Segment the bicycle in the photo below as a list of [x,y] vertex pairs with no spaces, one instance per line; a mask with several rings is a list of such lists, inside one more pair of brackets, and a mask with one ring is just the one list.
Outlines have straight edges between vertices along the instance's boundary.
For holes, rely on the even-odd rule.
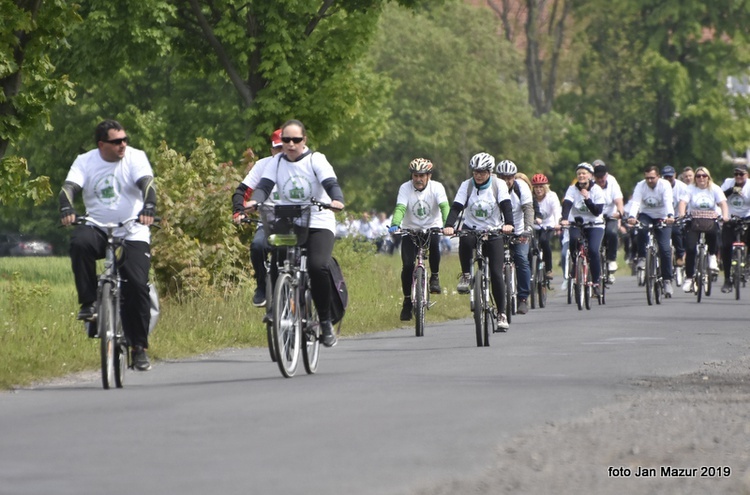
[[508,323],[511,323],[512,315],[516,315],[518,304],[517,277],[516,266],[513,259],[513,254],[510,246],[518,242],[518,238],[522,235],[512,234],[502,234],[503,238],[504,251],[503,272],[503,278],[505,289],[506,311],[506,316]]
[[404,236],[408,236],[417,248],[414,271],[413,269],[411,292],[411,298],[415,320],[415,333],[418,338],[424,336],[425,313],[434,303],[430,303],[430,293],[428,286],[427,274],[425,264],[425,254],[429,248],[430,240],[432,234],[441,232],[442,228],[431,228],[429,229],[403,229],[399,232]]
[[[568,226],[562,228],[578,227],[579,232],[578,241],[578,249],[575,255],[575,260],[572,267],[574,274],[572,279],[573,283],[573,291],[577,307],[582,311],[584,307],[588,310],[591,310],[591,301],[594,283],[591,279],[590,263],[588,253],[588,240],[584,232],[584,228],[588,226],[593,226],[594,222],[582,222],[578,218]],[[601,305],[601,293],[597,298]]]
[[547,293],[550,288],[550,283],[547,277],[547,270],[539,244],[539,238],[540,234],[548,229],[535,230],[531,240],[530,253],[531,280],[530,303],[531,308],[534,309],[537,305],[540,309],[546,307],[547,297]]
[[671,296],[664,291],[664,282],[661,270],[661,261],[659,255],[658,246],[655,240],[655,229],[662,229],[666,224],[662,221],[657,221],[656,223],[649,225],[638,222],[637,229],[646,229],[647,235],[645,264],[644,277],[648,305],[661,304],[662,296],[667,297]]
[[696,249],[695,268],[693,278],[694,291],[695,291],[697,302],[700,303],[704,294],[707,297],[711,295],[713,276],[709,267],[709,256],[708,247],[706,239],[706,232],[712,230],[717,223],[717,219],[713,218],[707,218],[685,217],[685,219],[691,221],[691,227],[700,232],[699,240]]
[[747,232],[750,227],[750,218],[741,218],[733,215],[730,222],[735,225],[735,239],[732,245],[731,264],[730,275],[736,300],[740,300],[740,291],[741,287],[745,287],[746,282],[750,278],[748,254],[747,246],[744,240],[747,236]]
[[[121,228],[137,221],[137,217],[121,222],[111,223],[101,223],[88,216],[77,216],[72,225],[91,225],[103,231],[107,239],[103,269],[98,276],[97,293],[97,298],[94,304],[96,310],[94,319],[85,323],[88,329],[89,336],[100,339],[100,354],[102,377],[102,385],[104,389],[117,388],[123,388],[125,381],[125,369],[133,369],[132,357],[130,353],[130,344],[124,332],[122,325],[120,310],[121,296],[121,278],[117,261],[117,252],[124,244],[124,238],[114,236],[115,229]],[[155,222],[160,221],[156,217]]]
[[268,244],[276,248],[277,254],[276,264],[278,272],[271,301],[271,322],[273,350],[278,367],[284,377],[291,378],[296,372],[301,352],[305,370],[309,374],[315,374],[319,364],[321,327],[317,312],[313,302],[310,281],[307,269],[307,249],[304,245],[308,237],[310,216],[312,207],[330,208],[330,204],[323,203],[312,199],[309,204],[289,205],[260,205],[258,209],[267,235]]
[[600,247],[601,271],[600,287],[599,304],[606,305],[606,291],[614,282],[614,277],[613,272],[609,268],[609,264],[607,256],[608,251],[604,241]]
[[471,281],[472,286],[470,303],[475,323],[476,342],[478,347],[489,346],[490,335],[498,331],[497,320],[498,314],[491,295],[491,281],[489,269],[489,259],[483,252],[485,243],[495,238],[500,233],[502,229],[487,229],[483,230],[465,230],[457,231],[455,235],[459,237],[471,235],[476,237],[477,241],[471,269],[472,276]]

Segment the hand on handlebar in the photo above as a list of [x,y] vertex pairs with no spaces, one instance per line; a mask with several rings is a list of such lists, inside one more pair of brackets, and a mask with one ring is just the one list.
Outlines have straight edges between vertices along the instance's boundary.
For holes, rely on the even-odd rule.
[[502,230],[501,228],[503,234],[512,234],[514,231],[514,226],[506,224],[502,226]]
[[445,226],[442,231],[443,235],[447,236],[451,236],[454,235],[455,231],[454,227],[450,226]]

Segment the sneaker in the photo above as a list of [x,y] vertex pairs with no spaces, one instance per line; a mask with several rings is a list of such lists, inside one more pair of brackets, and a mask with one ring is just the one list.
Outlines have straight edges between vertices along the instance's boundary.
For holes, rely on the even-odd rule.
[[560,290],[561,289],[562,291],[566,291],[568,287],[569,282],[568,279],[564,279],[561,284]]
[[471,277],[469,273],[461,273],[457,287],[457,292],[461,294],[469,294],[470,290]]
[[404,298],[404,299],[400,316],[400,321],[408,321],[412,319],[413,307],[412,303],[410,298]]
[[709,255],[709,260],[708,264],[709,266],[709,270],[714,271],[718,271],[718,266],[717,259],[716,255]]
[[673,291],[672,281],[670,280],[664,280],[663,285],[664,294],[670,297],[673,295],[674,289]]
[[684,292],[686,293],[690,293],[694,291],[694,282],[692,278],[687,278],[682,287]]
[[677,257],[675,261],[675,266],[682,267],[684,266],[685,262],[684,257]]
[[337,338],[333,330],[332,324],[330,320],[321,321],[321,330],[320,343],[326,347],[334,347],[337,343]]
[[636,269],[641,270],[645,270],[645,258],[639,258],[636,265]]
[[522,315],[528,313],[528,306],[527,299],[519,299],[518,303],[517,312],[517,313]]
[[151,364],[146,352],[144,348],[140,346],[134,346],[131,353],[133,366],[135,370],[142,371],[147,371],[151,369]]
[[442,292],[438,274],[434,273],[430,275],[429,287],[430,293],[435,294],[441,294]]
[[729,293],[733,291],[733,287],[732,283],[728,280],[725,280],[725,281],[721,289],[722,294],[723,293]]
[[87,304],[82,304],[79,312],[77,316],[77,320],[90,321],[94,321],[96,317],[96,312],[95,307],[93,303]]
[[505,313],[500,313],[500,314],[497,320],[497,326],[499,330],[503,331],[508,330],[509,326],[506,315]]
[[258,307],[262,307],[266,305],[266,296],[264,288],[258,287],[255,291],[252,301],[253,306]]
[[618,267],[618,265],[616,261],[608,261],[608,269],[610,272],[614,272],[617,271]]
[[548,271],[547,273],[546,271],[545,277],[548,281],[552,281],[554,278],[553,273],[552,271]]
[[593,297],[598,298],[599,298],[601,293],[599,284],[594,284],[592,287],[592,293]]

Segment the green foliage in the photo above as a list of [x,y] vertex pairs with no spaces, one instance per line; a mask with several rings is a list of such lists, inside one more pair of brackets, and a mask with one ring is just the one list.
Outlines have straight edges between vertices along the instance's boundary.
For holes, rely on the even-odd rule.
[[198,138],[196,148],[188,158],[162,144],[153,160],[156,175],[159,214],[162,218],[161,228],[153,234],[153,269],[160,289],[169,295],[181,298],[214,294],[225,295],[235,290],[238,284],[248,277],[244,267],[249,264],[247,243],[243,244],[231,219],[232,215],[230,197],[236,186],[242,178],[230,163],[217,163],[213,148],[214,142]]
[[32,200],[36,205],[40,204],[52,194],[49,182],[49,178],[45,176],[38,177],[34,179],[29,179],[31,174],[28,169],[26,160],[15,156],[11,156],[0,159],[0,203],[22,203],[26,200]]

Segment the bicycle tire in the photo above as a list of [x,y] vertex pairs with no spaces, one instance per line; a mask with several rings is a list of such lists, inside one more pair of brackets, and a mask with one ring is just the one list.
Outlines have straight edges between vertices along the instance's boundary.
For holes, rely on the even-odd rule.
[[647,304],[650,306],[654,304],[655,280],[655,275],[654,258],[652,250],[651,251],[650,247],[646,253],[646,261],[645,280],[646,294]]
[[583,310],[584,304],[584,294],[585,274],[582,257],[579,256],[576,263],[575,291],[575,297],[577,306],[579,310]]
[[484,307],[486,303],[484,300],[484,292],[482,286],[483,273],[480,267],[480,269],[475,270],[473,282],[474,305],[473,310],[477,347],[483,347],[484,345],[483,339],[484,321]]
[[302,337],[305,341],[305,345],[301,346],[304,367],[307,374],[315,374],[318,368],[320,352],[320,336],[321,332],[320,323],[317,310],[312,299],[311,290],[307,287],[304,294],[305,328]]
[[105,390],[117,385],[115,383],[115,327],[114,314],[113,287],[111,282],[104,282],[101,287],[100,298],[98,308],[97,324],[100,341],[100,349],[102,380],[102,385]]
[[426,275],[424,267],[420,266],[416,266],[414,272],[412,292],[413,309],[415,318],[415,333],[416,337],[420,337],[424,336],[425,313],[426,302],[425,300],[426,292]]
[[536,309],[537,305],[537,295],[536,286],[538,279],[538,273],[537,269],[538,259],[536,254],[532,254],[530,261],[530,270],[531,274],[529,287],[531,288],[529,296],[529,305],[530,309]]
[[542,309],[546,307],[547,299],[547,288],[548,282],[546,278],[546,266],[542,260],[538,274],[537,287],[539,308]]
[[703,291],[705,262],[703,249],[699,247],[696,259],[696,264],[694,276],[695,293],[698,304],[701,302]]
[[[276,362],[277,356],[273,335],[272,321],[266,321],[266,330],[268,349],[272,362]],[[268,308],[273,308],[273,303],[272,301],[274,288],[271,283],[270,271],[270,267],[267,267],[268,273],[266,277],[266,309],[268,312]]]
[[591,310],[591,299],[593,287],[591,279],[591,275],[590,268],[587,261],[584,262],[585,273],[584,296],[584,301],[586,310]]
[[484,310],[484,326],[483,330],[484,344],[485,348],[490,346],[490,336],[494,331],[494,320],[491,306],[487,305]]
[[736,300],[740,300],[740,289],[741,285],[744,260],[745,256],[743,247],[738,247],[734,246],[732,252],[732,266],[731,268],[733,285]]
[[129,347],[126,339],[124,336],[121,319],[118,312],[115,315],[116,320],[115,331],[116,338],[115,359],[115,384],[116,388],[124,388],[126,370],[129,365]]
[[503,271],[503,275],[505,286],[506,312],[505,310],[507,320],[510,325],[512,320],[512,316],[515,312],[513,305],[514,301],[513,300],[514,284],[512,268],[510,265],[504,267]]
[[681,287],[684,283],[685,279],[685,275],[684,266],[676,266],[673,261],[674,273],[674,277],[675,287]]
[[301,330],[298,298],[298,294],[290,274],[281,272],[278,277],[274,292],[273,321],[273,334],[277,356],[277,364],[283,376],[287,378],[294,376],[298,365],[301,343]]
[[704,296],[710,296],[712,291],[712,283],[715,275],[709,268],[708,270],[709,265],[708,260],[708,254],[706,254],[705,262],[704,266],[705,268],[704,273],[707,274],[704,286]]

